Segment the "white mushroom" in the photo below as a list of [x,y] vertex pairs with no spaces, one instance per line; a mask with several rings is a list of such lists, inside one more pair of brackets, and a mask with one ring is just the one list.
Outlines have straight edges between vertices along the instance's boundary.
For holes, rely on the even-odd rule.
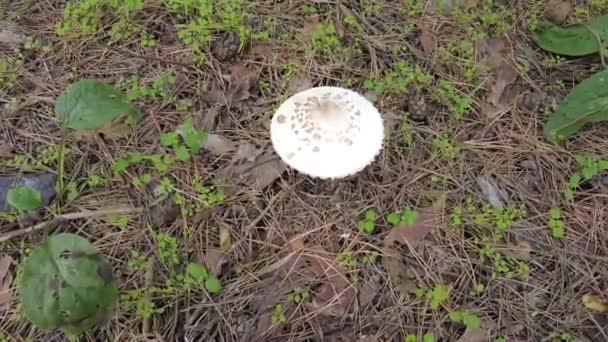
[[372,162],[381,149],[384,136],[382,119],[376,108],[364,97],[350,90],[337,87],[317,87],[303,91],[292,96],[281,105],[273,116],[271,126],[271,137],[274,148],[281,158],[290,166],[302,173],[319,178],[340,178],[355,174]]

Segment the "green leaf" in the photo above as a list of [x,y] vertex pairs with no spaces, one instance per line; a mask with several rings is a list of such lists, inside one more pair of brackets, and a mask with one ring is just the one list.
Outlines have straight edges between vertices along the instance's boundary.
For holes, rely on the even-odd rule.
[[475,329],[479,328],[481,324],[481,320],[480,319],[476,314],[469,312],[465,312],[462,317],[463,324],[468,328],[466,329]]
[[185,145],[180,145],[175,148],[175,153],[177,158],[182,161],[188,161],[190,157],[190,154],[188,150]]
[[92,327],[108,319],[112,312],[117,295],[117,290],[113,281],[112,268],[102,257],[94,246],[84,238],[71,234],[60,234],[51,237],[35,248],[22,265],[22,273],[18,283],[18,290],[23,310],[27,318],[35,325],[43,329],[60,329],[69,334],[78,335]]
[[417,336],[413,334],[409,334],[404,337],[404,342],[417,342]]
[[169,146],[169,147],[178,145],[179,143],[179,133],[175,132],[169,132],[165,133],[162,133],[160,137],[160,141],[161,145],[165,146]]
[[453,311],[449,313],[449,317],[451,321],[456,322],[462,322],[463,318],[463,313],[460,311]]
[[401,217],[399,214],[395,213],[390,213],[392,214],[387,215],[386,220],[387,218],[387,222],[394,226],[398,226],[401,222]]
[[368,220],[375,220],[377,217],[376,212],[372,210],[367,210],[365,214],[365,219]]
[[112,165],[112,169],[115,173],[119,173],[124,171],[128,168],[130,164],[128,160],[122,158],[117,160],[116,160],[114,164]]
[[192,278],[196,283],[203,284],[203,283],[208,277],[208,273],[207,269],[203,266],[197,263],[189,263],[187,266],[186,273],[187,271],[188,276]]
[[122,115],[127,115],[132,124],[137,122],[141,117],[140,111],[128,103],[125,96],[118,89],[113,86],[98,80],[83,79],[74,84],[70,85],[58,98],[55,105],[55,111],[59,119],[65,127],[75,129],[93,129],[100,128],[108,124]]
[[33,188],[27,185],[17,185],[9,190],[7,194],[7,202],[13,207],[18,210],[23,211],[28,211],[36,209],[42,206],[42,201],[40,192]]
[[608,69],[597,73],[585,80],[572,90],[561,103],[557,111],[551,115],[544,128],[545,135],[553,142],[559,142],[567,138],[582,128],[586,123],[603,121],[608,120]]
[[435,337],[433,333],[429,332],[423,336],[423,342],[435,342]]
[[219,280],[213,275],[209,275],[209,276],[205,281],[204,285],[208,292],[212,294],[216,294],[220,292],[222,288],[222,286]]
[[539,46],[545,50],[561,55],[572,56],[582,56],[600,52],[600,47],[596,38],[589,29],[598,35],[604,47],[608,47],[608,16],[598,16],[585,23],[579,23],[563,28],[550,23],[541,23],[535,32],[535,40]]

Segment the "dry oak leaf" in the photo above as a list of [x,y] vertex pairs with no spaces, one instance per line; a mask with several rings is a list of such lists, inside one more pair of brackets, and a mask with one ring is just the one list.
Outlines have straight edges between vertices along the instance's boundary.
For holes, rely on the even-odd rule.
[[432,28],[432,24],[428,21],[425,21],[421,26],[420,31],[419,40],[423,50],[427,55],[431,55],[435,50],[436,42],[436,38]]

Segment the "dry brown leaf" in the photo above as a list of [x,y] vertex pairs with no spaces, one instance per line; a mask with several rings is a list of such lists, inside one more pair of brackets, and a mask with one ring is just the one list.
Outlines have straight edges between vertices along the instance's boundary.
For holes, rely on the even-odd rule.
[[12,298],[11,286],[13,278],[9,270],[13,260],[9,255],[2,254],[0,257],[0,311],[8,309],[10,305]]
[[502,99],[506,89],[517,80],[518,73],[512,61],[512,52],[507,38],[491,38],[477,43],[480,55],[487,60],[490,65],[494,68],[494,75],[491,84],[490,90],[487,97],[487,102],[499,108],[503,106]]
[[235,144],[232,142],[217,134],[209,133],[205,141],[201,143],[201,147],[205,150],[210,152],[211,154],[218,155],[224,155],[231,151],[235,149]]
[[15,46],[26,42],[26,35],[18,31],[17,25],[4,23],[0,27],[0,44],[3,44],[14,47]]
[[230,232],[228,229],[221,227],[223,228],[220,228],[219,236],[220,244],[220,250],[225,253],[226,252],[231,249],[232,243]]
[[228,99],[230,103],[236,103],[246,99],[250,97],[251,95],[249,91],[256,82],[257,80],[257,72],[248,68],[244,63],[240,63],[234,65],[229,68],[230,72],[230,87],[228,93]]
[[290,95],[297,93],[310,88],[313,86],[312,82],[308,76],[301,74],[295,74],[289,81],[287,87],[287,94]]
[[267,58],[272,56],[274,51],[273,47],[274,47],[273,43],[265,40],[266,41],[258,41],[253,44],[250,52],[253,56],[261,58]]
[[307,260],[310,264],[309,268],[319,280],[321,284],[316,290],[313,295],[311,308],[325,314],[336,315],[342,315],[346,313],[349,307],[354,301],[356,297],[356,293],[354,288],[346,276],[346,271],[338,262],[334,256],[324,250],[320,246],[302,256],[302,260]]
[[213,274],[218,275],[222,265],[224,261],[223,258],[224,254],[217,248],[209,247],[206,251],[204,257],[203,262],[209,271],[209,272]]
[[408,243],[412,245],[421,240],[435,228],[440,222],[440,216],[438,211],[434,209],[423,209],[419,211],[419,216],[413,225],[409,226],[406,222],[400,227],[392,229],[385,239],[385,246],[390,245],[394,245],[395,241],[406,244]]
[[423,50],[427,55],[431,55],[435,50],[436,38],[432,26],[431,22],[426,21],[421,25],[419,39]]
[[216,175],[216,181],[226,183],[222,190],[228,196],[233,195],[241,190],[256,191],[260,191],[272,184],[275,180],[279,178],[286,169],[286,164],[270,149],[260,155],[260,150],[247,143],[245,145],[241,145],[229,165],[218,171]]
[[365,281],[363,285],[360,289],[358,295],[358,302],[360,308],[364,308],[373,301],[373,300],[378,294],[381,285],[380,282],[380,276],[375,274],[372,278],[367,281]]
[[561,24],[566,20],[572,9],[572,4],[570,0],[549,0],[546,6],[545,12],[543,13],[543,17],[547,20],[556,24]]
[[401,252],[395,245],[395,241],[413,247],[434,229],[440,222],[439,212],[434,209],[424,209],[419,212],[419,216],[415,223],[411,226],[404,224],[400,227],[392,229],[390,233],[385,238],[384,242],[382,263],[385,269],[389,275],[393,284],[402,294],[413,293],[417,286],[416,265],[408,265],[403,262],[401,256]]
[[149,214],[151,223],[154,228],[159,228],[166,227],[172,224],[176,221],[179,215],[180,210],[178,205],[171,200],[167,199],[160,203],[153,206],[150,210]]
[[485,330],[481,328],[477,327],[479,328],[467,328],[463,334],[457,341],[458,342],[483,342],[488,341],[489,334],[490,333]]
[[608,302],[607,302],[600,298],[592,294],[587,294],[583,295],[582,300],[583,305],[589,310],[594,312],[597,313],[603,313],[608,311]]
[[497,69],[495,79],[491,87],[488,97],[487,101],[493,105],[498,107],[501,103],[501,100],[506,89],[517,80],[518,74],[517,70],[511,63],[505,62]]

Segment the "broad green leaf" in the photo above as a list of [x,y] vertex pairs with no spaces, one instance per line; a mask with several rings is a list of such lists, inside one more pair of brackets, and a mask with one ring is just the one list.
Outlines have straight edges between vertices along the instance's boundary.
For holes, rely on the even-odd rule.
[[183,161],[188,161],[190,157],[190,154],[186,146],[182,145],[180,145],[175,148],[175,153],[178,160]]
[[561,103],[557,111],[551,115],[546,124],[544,130],[546,136],[553,142],[558,142],[567,138],[582,128],[586,123],[603,121],[608,120],[608,69],[597,73],[585,80],[572,90]]
[[69,86],[58,98],[55,105],[55,112],[62,123],[65,127],[75,129],[98,129],[103,127],[123,115],[127,115],[132,124],[138,121],[141,116],[139,110],[129,104],[124,94],[119,90],[113,86],[98,80],[83,79]]
[[561,55],[572,56],[582,56],[600,52],[600,47],[596,38],[589,29],[598,35],[605,48],[608,47],[608,16],[599,16],[591,19],[589,22],[576,24],[563,28],[550,23],[542,23],[535,32],[535,39],[538,45],[545,50]]
[[401,222],[401,216],[397,213],[390,213],[386,218],[387,222],[394,226],[396,226],[400,224]]
[[18,283],[18,290],[23,310],[27,318],[35,325],[43,329],[61,329],[68,334],[79,335],[90,328],[107,320],[112,313],[117,293],[112,274],[112,268],[102,257],[93,245],[83,238],[72,234],[60,234],[51,237],[35,248],[22,265],[22,273]]
[[220,292],[222,288],[222,286],[219,280],[213,275],[209,275],[207,279],[205,281],[204,285],[208,292],[212,294],[216,294]]
[[203,283],[208,277],[208,273],[207,269],[203,266],[197,263],[189,263],[187,266],[186,271],[189,277],[195,282],[199,284],[203,284]]
[[461,322],[463,319],[463,313],[460,311],[453,311],[449,313],[449,317],[451,321],[456,322]]
[[33,188],[27,185],[17,185],[9,190],[7,194],[7,202],[13,207],[18,210],[25,211],[33,210],[38,208],[42,206],[42,201],[41,197],[40,192]]
[[467,312],[463,314],[462,319],[463,324],[469,329],[475,329],[480,327],[481,323],[481,321],[479,317],[475,314],[470,312]]

